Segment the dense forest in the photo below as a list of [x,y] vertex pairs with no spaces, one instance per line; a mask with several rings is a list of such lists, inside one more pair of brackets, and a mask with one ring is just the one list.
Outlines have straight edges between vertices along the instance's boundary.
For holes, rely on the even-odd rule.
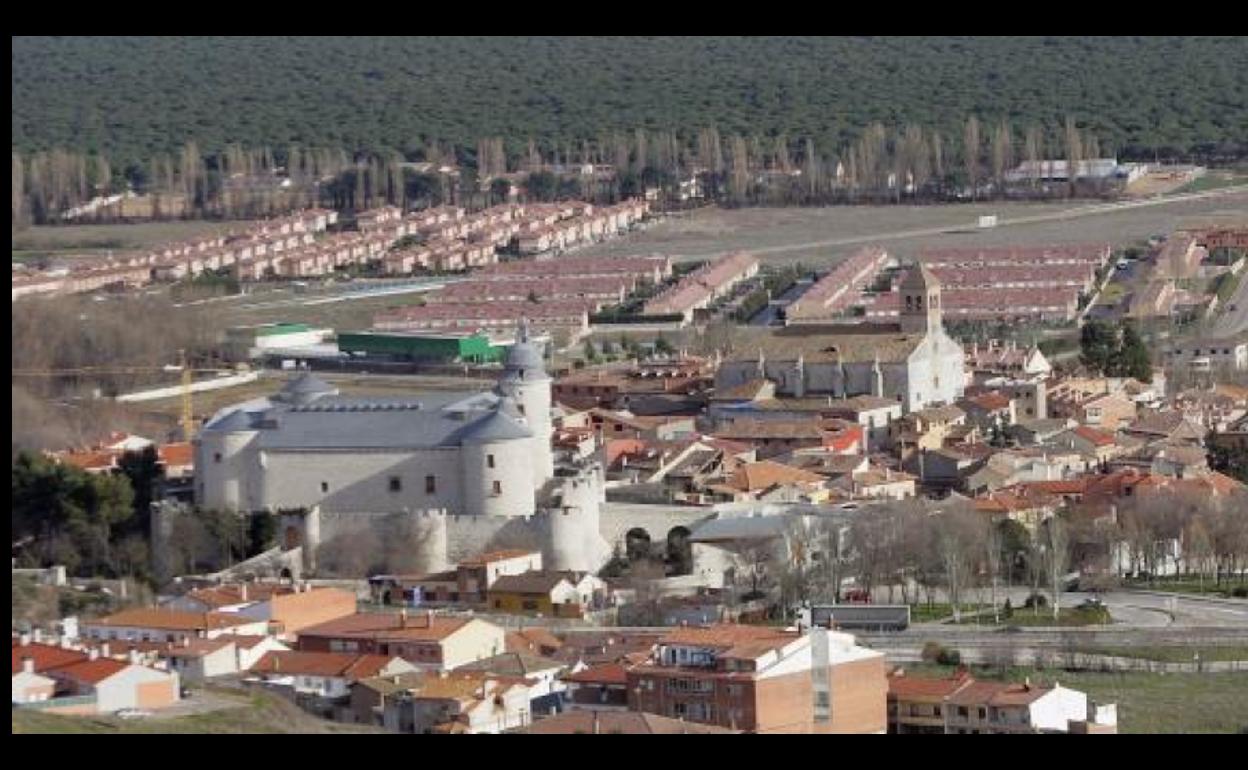
[[1151,155],[1153,151],[1248,140],[1248,39],[1235,37],[469,37],[69,37],[13,37],[12,142],[21,151],[59,148],[105,152],[117,165],[140,162],[195,141],[211,153],[232,142],[250,146],[311,145],[418,155],[432,139],[471,149],[481,137],[504,136],[517,153],[530,136],[543,143],[573,142],[637,128],[689,132],[714,124],[721,132],[805,137],[828,149],[845,145],[871,122],[920,124],[952,135],[970,113],[985,119],[1058,124],[1069,113],[1094,130],[1113,150]]
[[[709,196],[763,203],[750,190],[755,172],[804,173],[802,202],[823,202],[829,197],[810,176],[838,170],[864,189],[901,171],[916,177],[926,173],[946,186],[971,184],[996,161],[1067,156],[1072,128],[1079,132],[1082,157],[1115,154],[1124,159],[1226,161],[1248,156],[1248,39],[1242,37],[857,37],[15,37],[13,41],[14,219],[46,220],[44,209],[61,210],[100,194],[128,189],[179,193],[193,214],[228,214],[228,194],[254,197],[252,189],[231,193],[224,179],[279,173],[316,182],[297,194],[347,208],[383,201],[457,199],[460,191],[485,192],[492,177],[597,162],[635,175],[615,180],[607,198],[653,184],[672,187],[672,176],[696,168],[714,173]],[[416,161],[455,165],[471,174],[451,189],[402,165]],[[297,205],[284,195],[240,206],[256,213]],[[541,179],[549,197],[582,192]]]

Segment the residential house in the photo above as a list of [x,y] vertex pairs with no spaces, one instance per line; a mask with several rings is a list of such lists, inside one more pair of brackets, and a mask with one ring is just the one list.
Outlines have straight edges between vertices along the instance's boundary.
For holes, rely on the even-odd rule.
[[100,618],[82,622],[82,635],[88,639],[179,643],[185,639],[211,639],[223,634],[256,635],[268,635],[269,621],[250,618],[234,613],[212,612],[185,612],[173,610],[136,608],[125,610]]
[[627,711],[629,707],[627,668],[622,662],[609,662],[586,667],[576,672],[563,675],[562,680],[566,687],[567,694],[565,702],[570,711],[582,710]]
[[521,653],[508,652],[460,667],[456,672],[477,672],[521,679],[528,683],[530,702],[530,713],[535,716],[557,713],[563,709],[567,686],[561,678],[563,673],[586,668],[583,663],[574,664],[571,669],[566,662]]
[[365,613],[344,617],[301,630],[295,649],[302,651],[361,653],[402,657],[423,670],[443,671],[498,654],[505,649],[504,629],[477,618],[438,616],[428,612],[409,618],[406,609],[396,613]]
[[707,491],[711,496],[730,501],[745,501],[779,496],[788,499],[805,499],[817,503],[828,496],[826,479],[818,473],[768,460],[740,465],[725,482],[708,485]]
[[607,734],[632,735],[711,734],[732,734],[740,732],[721,727],[694,723],[652,714],[595,709],[573,711],[539,720],[519,731],[531,734]]
[[627,670],[630,709],[756,733],[884,733],[887,727],[886,705],[887,683],[883,654],[855,645],[854,636],[817,627],[805,632],[742,625],[717,625],[674,629],[661,639],[650,660]]
[[523,679],[497,676],[480,672],[455,672],[447,674],[426,676],[418,684],[387,698],[382,722],[389,731],[411,734],[496,734],[527,726],[532,722],[528,683]]
[[159,670],[131,663],[96,657],[50,669],[45,674],[57,681],[58,692],[64,692],[68,698],[93,697],[96,713],[112,713],[126,709],[154,710],[172,705],[180,700],[180,685],[177,673]]
[[296,693],[331,701],[349,698],[352,684],[360,679],[382,676],[392,676],[416,671],[416,666],[397,656],[391,655],[297,651],[278,651],[265,654],[249,671],[268,684],[290,688]]
[[532,571],[521,574],[502,576],[487,591],[488,605],[494,611],[522,614],[536,614],[548,617],[579,617],[606,604],[606,585],[602,580],[588,573],[545,571]]

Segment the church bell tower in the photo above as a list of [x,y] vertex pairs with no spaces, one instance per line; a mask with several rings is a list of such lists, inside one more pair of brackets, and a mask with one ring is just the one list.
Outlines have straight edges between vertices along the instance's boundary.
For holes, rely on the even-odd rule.
[[900,291],[902,302],[900,317],[901,332],[908,334],[926,334],[942,327],[941,285],[938,279],[926,266],[919,264],[912,268],[900,285]]

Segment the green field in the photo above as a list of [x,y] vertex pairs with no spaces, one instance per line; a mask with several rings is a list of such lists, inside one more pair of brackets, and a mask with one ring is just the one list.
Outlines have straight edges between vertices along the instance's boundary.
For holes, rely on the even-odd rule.
[[[1100,703],[1117,703],[1120,733],[1236,733],[1248,728],[1248,673],[1222,674],[1168,674],[1071,672],[1030,668],[1012,668],[1004,677],[1011,682],[1030,678],[1033,683],[1051,684],[1056,681],[1064,686],[1086,692],[1090,698]],[[948,676],[954,670],[950,667],[924,664],[908,665],[904,666],[907,672],[928,676]],[[975,676],[987,679],[1000,678],[994,671],[973,666]]]

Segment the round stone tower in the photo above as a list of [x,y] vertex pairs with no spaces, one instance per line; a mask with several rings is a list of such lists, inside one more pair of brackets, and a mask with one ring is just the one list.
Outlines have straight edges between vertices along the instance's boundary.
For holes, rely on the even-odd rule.
[[530,516],[535,509],[535,472],[533,450],[533,431],[505,413],[506,401],[506,397],[487,416],[479,418],[461,436],[461,458],[464,510],[466,514],[494,517]]
[[531,341],[527,322],[522,322],[518,330],[516,340],[507,353],[504,364],[504,370],[497,387],[499,395],[512,398],[533,435],[531,443],[534,474],[534,489],[540,489],[554,474],[554,463],[551,439],[553,429],[551,420],[552,398],[552,382],[546,370],[542,354],[537,345]]
[[596,572],[608,558],[610,549],[600,533],[600,506],[605,496],[600,466],[592,466],[582,469],[576,476],[563,479],[560,488],[561,504],[548,512],[548,536],[544,557],[546,569]]
[[450,568],[448,557],[448,534],[445,510],[420,510],[418,511],[405,511],[403,515],[407,518],[416,544],[415,562],[419,571],[429,573],[445,571]]
[[195,501],[202,508],[222,510],[249,510],[252,506],[246,491],[251,456],[250,445],[257,435],[252,414],[242,410],[235,410],[205,425],[194,441]]

